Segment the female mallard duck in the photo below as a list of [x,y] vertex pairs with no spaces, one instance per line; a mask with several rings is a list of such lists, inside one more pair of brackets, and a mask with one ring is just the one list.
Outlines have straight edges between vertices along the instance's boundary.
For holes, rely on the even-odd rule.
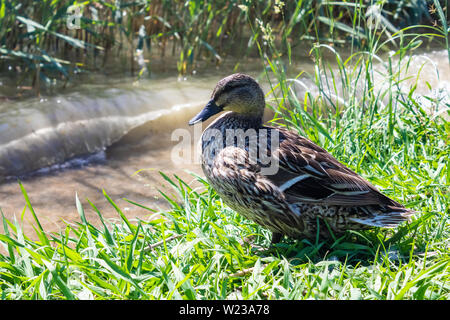
[[[339,162],[325,150],[302,136],[282,128],[275,128],[262,125],[262,118],[265,105],[264,93],[256,81],[247,75],[237,73],[229,76],[219,81],[212,94],[212,98],[201,112],[190,121],[189,125],[204,121],[221,111],[228,111],[208,126],[202,134],[202,168],[208,180],[217,193],[229,207],[273,232],[272,243],[280,241],[283,235],[295,238],[313,238],[317,233],[325,237],[330,235],[329,231],[338,234],[348,230],[355,230],[373,227],[394,227],[409,218],[412,212],[402,205],[382,194],[371,184]],[[276,163],[276,170],[264,170],[273,164]],[[270,161],[262,161],[265,156],[269,157]]]

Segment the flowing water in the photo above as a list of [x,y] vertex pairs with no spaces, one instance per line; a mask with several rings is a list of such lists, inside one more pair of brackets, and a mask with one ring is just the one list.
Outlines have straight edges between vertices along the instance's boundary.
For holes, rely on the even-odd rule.
[[[205,105],[217,81],[231,72],[214,72],[190,77],[185,81],[172,76],[141,80],[137,83],[128,78],[117,79],[103,78],[85,82],[66,92],[54,96],[12,101],[0,101],[0,208],[6,217],[19,221],[26,204],[16,178],[21,179],[33,206],[45,230],[56,231],[66,222],[80,221],[74,201],[76,193],[83,204],[88,219],[94,223],[98,222],[98,217],[85,198],[90,200],[106,218],[118,218],[118,215],[103,195],[103,189],[118,205],[129,218],[151,218],[152,212],[127,202],[125,198],[156,210],[165,209],[169,206],[160,195],[158,189],[171,194],[171,190],[158,171],[163,171],[166,175],[176,174],[188,182],[195,180],[187,171],[202,174],[199,164],[193,161],[182,163],[174,162],[173,149],[180,142],[172,139],[172,133],[177,129],[181,129],[193,138],[188,142],[194,146],[199,135],[187,126],[187,121]],[[414,56],[411,60],[414,64],[409,70],[413,77],[420,71],[420,79],[416,93],[426,95],[433,91],[434,95],[449,102],[450,82],[450,71],[446,51],[434,51]],[[307,90],[317,94],[312,81],[304,78],[296,88],[300,96]],[[313,62],[292,67],[292,75],[304,70],[313,72]],[[24,212],[25,229],[30,228],[31,214]],[[248,73],[255,76],[260,73],[249,69]],[[416,79],[412,78],[404,85],[411,85]],[[379,72],[383,74],[383,66],[379,65]],[[380,81],[377,86],[387,85]],[[261,70],[259,66],[253,70]]]
[[119,217],[104,196],[102,189],[131,217],[148,215],[152,213],[121,199],[126,198],[155,209],[168,207],[159,197],[158,187],[168,193],[158,171],[163,170],[166,174],[177,173],[188,181],[194,179],[181,169],[199,172],[197,165],[186,163],[182,168],[171,162],[171,147],[177,143],[171,140],[171,132],[178,128],[192,129],[187,126],[188,119],[196,113],[209,98],[212,85],[218,78],[184,81],[169,77],[162,79],[140,81],[138,86],[132,86],[133,79],[112,80],[102,85],[85,84],[73,92],[56,96],[3,103],[0,110],[0,207],[9,219],[15,214],[18,220],[26,203],[21,193],[17,178],[21,179],[35,210],[45,229],[55,231],[64,224],[62,219],[69,221],[80,220],[75,205],[75,192],[83,203],[88,219],[96,221],[97,217],[85,198],[89,198],[106,218]]

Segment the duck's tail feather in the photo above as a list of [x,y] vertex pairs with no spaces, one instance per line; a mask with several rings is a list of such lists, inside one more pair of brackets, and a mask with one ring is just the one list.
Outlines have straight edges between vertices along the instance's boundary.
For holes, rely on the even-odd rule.
[[398,226],[401,222],[410,221],[412,214],[414,214],[414,211],[401,207],[387,206],[377,210],[370,210],[367,208],[361,208],[367,215],[362,215],[356,218],[356,217],[348,218],[351,220],[358,223],[375,227],[393,228]]

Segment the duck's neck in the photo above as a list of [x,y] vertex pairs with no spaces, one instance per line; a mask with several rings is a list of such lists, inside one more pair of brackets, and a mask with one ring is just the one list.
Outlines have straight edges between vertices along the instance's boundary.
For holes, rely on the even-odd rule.
[[227,112],[215,120],[208,128],[223,129],[241,129],[245,130],[252,129],[257,129],[261,128],[262,124],[262,114],[242,114],[234,112]]

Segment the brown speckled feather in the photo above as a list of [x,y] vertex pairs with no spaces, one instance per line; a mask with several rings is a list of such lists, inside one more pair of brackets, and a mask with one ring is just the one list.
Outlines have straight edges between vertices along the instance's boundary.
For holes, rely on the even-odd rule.
[[[339,162],[330,154],[307,139],[285,129],[279,128],[281,139],[279,148],[273,152],[273,156],[279,159],[280,171],[269,179],[283,190],[290,202],[306,202],[345,206],[358,205],[379,205],[402,206],[396,202],[380,193],[376,188],[357,174]],[[298,177],[303,177],[298,182],[294,183]]]

